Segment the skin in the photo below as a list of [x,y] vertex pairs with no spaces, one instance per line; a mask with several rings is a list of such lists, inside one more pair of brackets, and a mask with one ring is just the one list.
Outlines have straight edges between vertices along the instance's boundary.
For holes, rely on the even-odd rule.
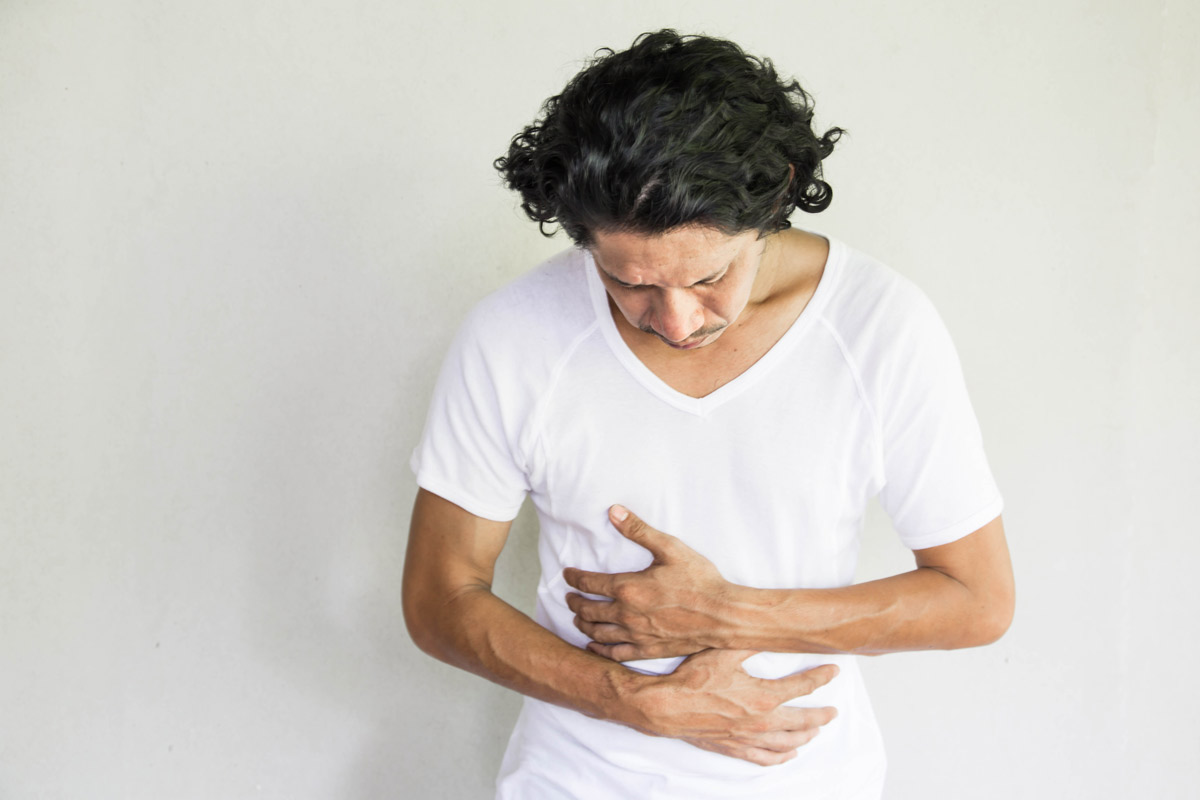
[[406,623],[415,643],[428,654],[521,693],[595,717],[626,725],[649,735],[680,739],[696,747],[765,766],[785,763],[837,715],[833,708],[798,708],[781,704],[814,691],[837,676],[837,666],[827,665],[773,681],[750,677],[739,665],[751,651],[707,650],[688,657],[672,674],[657,676],[634,673],[612,660],[567,643],[491,593],[494,565],[504,544],[511,523],[485,520],[422,488],[414,506],[403,580],[403,604]]
[[[877,654],[902,650],[967,647],[991,643],[1008,629],[1014,608],[1014,586],[1002,519],[997,518],[965,538],[943,546],[915,551],[916,570],[886,579],[833,590],[761,590],[728,583],[711,563],[673,536],[654,529],[619,505],[611,508],[610,519],[616,529],[651,552],[654,562],[642,572],[610,575],[567,568],[565,582],[580,591],[609,599],[590,600],[573,593],[566,597],[577,627],[592,639],[590,651],[619,661],[685,655],[711,648],[755,649],[782,652]],[[623,338],[647,365],[678,390],[700,397],[736,377],[768,350],[803,309],[819,281],[828,250],[822,238],[790,230],[760,239],[753,231],[730,237],[708,228],[691,227],[651,237],[629,232],[596,232],[591,250]]]
[[[405,618],[415,643],[431,655],[524,694],[659,736],[679,739],[703,749],[764,765],[784,763],[836,716],[836,710],[783,707],[785,701],[808,694],[836,677],[837,666],[827,665],[777,680],[752,679],[740,666],[753,652],[880,653],[894,650],[969,647],[995,640],[1007,629],[1014,608],[1011,568],[999,517],[958,542],[915,552],[916,570],[883,580],[833,590],[762,590],[728,583],[714,565],[675,537],[652,528],[619,505],[609,510],[615,529],[653,554],[653,563],[643,571],[611,575],[567,569],[563,576],[574,589],[608,599],[592,601],[572,592],[567,598],[577,626],[593,640],[585,650],[569,645],[491,593],[494,566],[506,539],[510,524],[482,519],[422,489],[413,510],[403,588]],[[686,227],[655,236],[609,231],[594,232],[591,251],[609,295],[614,321],[630,349],[658,376],[678,390],[700,398],[745,371],[778,340],[808,303],[822,273],[829,246],[821,237],[789,231],[761,238],[755,231],[731,236],[704,227]],[[673,673],[655,677],[626,670],[617,661],[675,655],[687,657]]]
[[590,250],[609,297],[614,320],[624,340],[645,365],[676,390],[698,397],[712,392],[749,368],[784,334],[810,299],[820,279],[828,253],[828,244],[823,238],[791,230],[761,238],[752,230],[731,237],[709,228],[693,226],[654,236],[625,232],[595,232]]
[[588,650],[618,661],[686,655],[711,648],[755,649],[779,652],[879,654],[906,650],[963,648],[991,643],[1005,633],[1012,619],[1014,593],[1010,562],[1000,516],[956,543],[914,551],[917,569],[897,576],[838,589],[764,590],[732,584],[724,579],[716,567],[677,538],[653,528],[619,505],[610,508],[610,522],[626,537],[650,551],[654,561],[643,571],[610,575],[569,568],[563,572],[567,583],[580,591],[610,599],[594,600],[572,593],[566,597],[577,627],[592,639]]

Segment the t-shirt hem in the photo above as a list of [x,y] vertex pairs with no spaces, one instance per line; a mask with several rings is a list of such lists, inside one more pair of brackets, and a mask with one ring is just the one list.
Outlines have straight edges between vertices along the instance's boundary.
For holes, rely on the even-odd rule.
[[450,482],[441,480],[418,472],[417,479],[418,486],[451,502],[478,517],[497,522],[511,522],[520,511],[521,503],[511,506],[501,506],[484,503],[470,496]]
[[1003,509],[1003,498],[998,496],[993,501],[976,512],[965,518],[951,525],[936,531],[916,536],[902,536],[903,543],[910,549],[915,550],[924,549],[950,543],[969,535],[1000,515]]

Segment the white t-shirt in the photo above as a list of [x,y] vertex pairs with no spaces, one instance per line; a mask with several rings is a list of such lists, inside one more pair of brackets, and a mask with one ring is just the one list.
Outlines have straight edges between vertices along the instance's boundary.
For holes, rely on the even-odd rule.
[[[912,283],[878,262],[832,239],[826,268],[809,304],[778,343],[742,375],[701,399],[669,388],[632,353],[616,329],[602,284],[587,250],[569,249],[481,302],[467,319],[443,364],[423,438],[412,459],[420,486],[483,518],[510,521],[529,494],[540,520],[537,621],[571,644],[587,644],[565,602],[564,566],[609,573],[647,567],[651,555],[616,532],[607,519],[609,505],[623,503],[653,526],[681,538],[735,583],[764,588],[827,588],[853,583],[865,504],[877,494],[905,545],[916,550],[955,541],[995,518],[1002,509],[950,336],[927,298]],[[743,665],[750,674],[771,679],[829,662],[841,665],[840,676],[796,705],[837,707],[840,715],[784,766],[761,767],[526,698],[498,780],[498,798],[520,800],[548,798],[878,798],[886,761],[877,727],[854,656],[761,653]],[[660,673],[674,669],[680,658],[627,663],[629,668]]]

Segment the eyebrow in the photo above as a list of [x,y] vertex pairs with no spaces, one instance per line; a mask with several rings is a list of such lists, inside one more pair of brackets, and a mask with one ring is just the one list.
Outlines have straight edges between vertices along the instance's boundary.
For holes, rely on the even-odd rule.
[[[633,284],[627,283],[615,277],[600,265],[597,260],[596,265],[607,278],[620,286],[630,288],[636,288],[642,286],[653,286],[653,284]],[[726,272],[733,263],[729,264],[710,275],[695,282],[685,288],[690,288],[714,280]]]

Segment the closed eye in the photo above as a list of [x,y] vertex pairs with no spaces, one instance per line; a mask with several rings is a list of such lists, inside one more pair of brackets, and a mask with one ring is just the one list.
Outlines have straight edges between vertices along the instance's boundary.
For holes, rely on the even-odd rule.
[[[654,284],[629,284],[622,281],[609,273],[604,272],[605,277],[616,285],[624,289],[633,290],[641,290],[655,287]],[[694,288],[702,286],[712,286],[724,279],[728,273],[728,267],[719,273],[713,276],[691,284],[688,288]]]

